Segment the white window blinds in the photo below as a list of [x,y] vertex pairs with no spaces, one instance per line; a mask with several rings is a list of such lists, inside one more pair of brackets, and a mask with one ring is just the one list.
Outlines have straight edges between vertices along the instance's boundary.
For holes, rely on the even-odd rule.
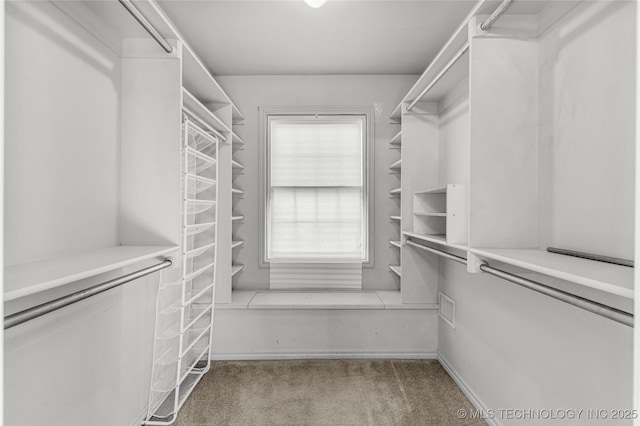
[[285,260],[313,262],[363,261],[367,244],[363,244],[365,206],[364,169],[364,145],[365,120],[363,116],[321,116],[315,117],[269,116],[269,172],[267,236],[268,260]]

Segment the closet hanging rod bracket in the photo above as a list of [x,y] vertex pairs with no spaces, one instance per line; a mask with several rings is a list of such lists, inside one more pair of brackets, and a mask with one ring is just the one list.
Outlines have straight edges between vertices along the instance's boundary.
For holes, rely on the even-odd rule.
[[11,328],[31,320],[94,296],[137,279],[169,267],[174,263],[170,257],[157,264],[123,276],[102,283],[91,287],[53,300],[4,317],[4,330]]
[[167,53],[173,53],[173,47],[169,43],[151,23],[147,19],[137,8],[130,0],[119,0],[120,3],[136,20],[151,36]]

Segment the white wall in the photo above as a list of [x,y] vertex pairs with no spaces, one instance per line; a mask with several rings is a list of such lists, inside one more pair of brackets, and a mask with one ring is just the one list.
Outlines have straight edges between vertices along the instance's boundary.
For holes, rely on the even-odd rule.
[[[628,327],[485,274],[469,274],[463,265],[441,260],[439,266],[440,290],[456,301],[456,330],[440,320],[438,330],[438,351],[486,409],[632,409],[632,329]],[[604,424],[604,420],[586,422],[586,413],[581,422],[544,421],[544,424]],[[541,424],[542,422],[528,422],[496,418],[497,424]],[[608,420],[615,424],[631,424],[627,422]]]
[[6,2],[5,79],[5,264],[13,264],[95,248],[115,245],[117,239],[119,124],[118,94],[120,83],[120,61],[117,55],[89,33],[81,28],[49,2]]
[[[63,426],[112,425],[137,425],[145,416],[148,402],[155,321],[156,296],[159,282],[159,272],[148,276],[7,330],[4,334],[4,425],[59,425]],[[98,282],[140,269],[156,260],[96,278]]]
[[374,267],[363,269],[363,289],[397,289],[397,281],[388,270],[388,265],[398,263],[398,250],[388,246],[389,239],[397,240],[399,235],[398,228],[389,222],[389,215],[398,213],[398,205],[389,197],[389,191],[399,184],[389,177],[389,166],[399,158],[397,151],[388,149],[388,142],[400,128],[396,125],[389,125],[388,117],[399,101],[415,81],[417,76],[231,76],[216,78],[246,117],[244,125],[233,128],[246,142],[245,149],[236,153],[235,157],[245,166],[245,173],[236,179],[236,184],[245,191],[244,199],[239,202],[236,211],[245,216],[245,220],[238,228],[237,237],[246,241],[245,245],[236,256],[237,261],[246,266],[237,279],[237,289],[268,289],[269,269],[258,267],[259,261],[258,241],[259,231],[259,144],[258,107],[265,105],[371,105],[375,107],[374,177],[375,199],[374,211],[375,221],[371,228],[375,230]]

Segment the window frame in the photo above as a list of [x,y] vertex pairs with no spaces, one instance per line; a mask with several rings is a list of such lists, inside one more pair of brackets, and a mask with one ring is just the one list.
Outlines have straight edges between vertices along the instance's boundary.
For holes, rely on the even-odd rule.
[[[372,157],[374,136],[374,108],[369,106],[265,106],[259,107],[260,151],[260,189],[259,212],[260,216],[259,225],[259,266],[267,269],[272,261],[267,257],[268,251],[269,209],[268,205],[270,161],[269,118],[280,116],[286,117],[345,116],[362,116],[365,122],[363,128],[363,201],[365,206],[363,210],[363,246],[365,253],[365,257],[362,261],[362,267],[373,267],[374,251],[373,225],[374,221],[374,190],[373,186],[374,166]],[[304,259],[276,259],[280,263],[309,263]]]

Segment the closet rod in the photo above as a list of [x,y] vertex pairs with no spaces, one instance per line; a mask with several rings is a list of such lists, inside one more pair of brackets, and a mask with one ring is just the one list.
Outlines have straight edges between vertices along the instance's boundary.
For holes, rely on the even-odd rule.
[[198,124],[196,125],[203,126],[207,130],[211,132],[216,136],[224,141],[222,142],[227,142],[228,139],[218,131],[209,125],[201,119],[193,112],[187,108],[183,106],[183,112],[190,118]]
[[[500,278],[572,305],[628,326],[633,328],[634,315],[606,305],[562,291],[535,281],[527,279],[511,273],[492,267],[487,262],[482,262],[479,267],[480,270]],[[407,244],[455,261],[460,263],[467,264],[467,260],[461,257],[430,247],[415,243],[407,239]]]
[[419,244],[407,239],[406,244],[438,255],[462,264],[466,265],[467,261],[465,258],[448,253],[437,249]]
[[432,81],[418,96],[407,108],[407,111],[411,111],[413,108],[437,83],[469,49],[470,44],[467,41],[463,46]]
[[[462,30],[464,30],[470,20],[475,16],[478,11],[484,4],[488,0],[480,0],[474,7],[467,15],[451,36],[443,46],[431,62],[423,74],[424,75],[430,71],[440,58],[453,42]],[[407,111],[411,111],[417,102],[414,100],[411,105],[407,109]],[[408,91],[411,92],[415,86],[415,85]]]
[[136,7],[130,0],[119,0],[120,4],[126,9],[151,36],[167,53],[173,53],[173,48],[168,42],[156,29]]
[[162,262],[157,264],[123,276],[119,277],[71,294],[4,317],[4,330],[8,329],[62,308],[122,285],[137,279],[168,267],[172,265],[172,260],[166,259]]
[[480,30],[487,31],[499,17],[503,14],[513,1],[514,0],[504,0],[484,22],[480,26]]

